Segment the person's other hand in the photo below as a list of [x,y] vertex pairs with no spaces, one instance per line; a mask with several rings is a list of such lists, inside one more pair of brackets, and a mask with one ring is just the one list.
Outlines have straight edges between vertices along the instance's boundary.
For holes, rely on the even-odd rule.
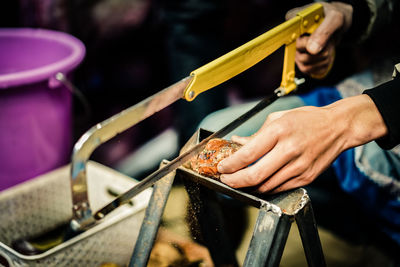
[[291,189],[309,184],[331,164],[341,152],[349,148],[363,144],[387,134],[387,130],[382,118],[373,101],[366,95],[362,95],[344,99],[324,107],[302,107],[287,111],[283,111],[270,114],[264,124],[257,133],[250,137],[232,137],[232,140],[244,145],[231,156],[219,163],[218,170],[221,174],[221,181],[234,188],[249,187],[256,187],[259,193],[270,192],[274,193]]
[[[335,47],[340,40],[342,35],[349,29],[352,23],[352,17],[353,9],[351,5],[340,2],[330,2],[332,3],[321,2],[324,8],[325,18],[319,27],[310,35],[304,35],[297,39],[296,48],[296,54],[295,61],[300,71],[314,78],[323,78],[328,74],[334,62],[335,54]],[[297,14],[300,10],[306,7],[291,9],[286,15],[287,19],[291,18]]]

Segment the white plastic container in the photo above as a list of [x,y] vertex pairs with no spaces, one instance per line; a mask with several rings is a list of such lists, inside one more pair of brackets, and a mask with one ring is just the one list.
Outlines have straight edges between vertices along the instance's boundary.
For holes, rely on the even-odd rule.
[[[126,266],[129,262],[151,193],[151,189],[148,189],[132,199],[134,206],[127,204],[119,208],[107,216],[100,224],[73,238],[41,254],[32,256],[22,255],[10,247],[12,241],[16,239],[43,233],[59,225],[69,221],[72,216],[72,201],[70,185],[70,166],[68,165],[8,189],[0,193],[0,264],[12,266],[99,266],[104,263],[114,263],[121,266]],[[108,187],[121,193],[132,187],[137,181],[114,170],[95,162],[88,162],[88,183],[89,201],[94,212],[113,199],[107,192]]]

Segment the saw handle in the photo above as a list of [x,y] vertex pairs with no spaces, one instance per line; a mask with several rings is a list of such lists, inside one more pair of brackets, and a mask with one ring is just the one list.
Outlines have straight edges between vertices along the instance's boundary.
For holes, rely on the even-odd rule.
[[228,53],[195,70],[190,75],[194,77],[186,89],[183,97],[188,101],[192,101],[197,95],[222,83],[251,67],[277,50],[285,44],[284,60],[281,85],[280,86],[280,94],[285,95],[292,91],[296,88],[295,79],[295,62],[296,42],[297,38],[306,33],[311,34],[320,24],[324,17],[323,7],[319,2],[297,13],[295,17],[283,23]]

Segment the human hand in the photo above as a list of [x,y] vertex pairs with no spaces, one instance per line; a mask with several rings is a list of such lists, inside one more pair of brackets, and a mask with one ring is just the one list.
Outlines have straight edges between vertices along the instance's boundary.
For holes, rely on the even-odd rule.
[[259,193],[271,192],[275,193],[291,189],[309,184],[331,164],[341,152],[351,147],[360,145],[380,137],[388,132],[381,116],[372,100],[366,94],[354,97],[343,99],[325,107],[303,107],[287,111],[283,111],[270,114],[264,124],[257,133],[250,137],[232,137],[233,141],[243,144],[243,147],[228,158],[219,163],[218,170],[221,174],[221,181],[234,188],[255,186]]
[[[350,27],[352,23],[352,17],[353,9],[351,5],[340,2],[330,2],[332,3],[321,2],[324,8],[325,18],[319,27],[310,35],[306,35],[302,36],[297,39],[295,61],[300,71],[314,78],[320,79],[327,75],[333,65],[335,56],[335,47],[339,42],[342,36]],[[291,18],[302,9],[306,7],[291,9],[286,15],[287,19]]]

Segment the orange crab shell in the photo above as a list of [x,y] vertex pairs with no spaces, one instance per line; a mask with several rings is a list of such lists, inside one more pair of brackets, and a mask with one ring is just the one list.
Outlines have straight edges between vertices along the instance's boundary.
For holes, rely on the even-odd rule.
[[218,179],[220,175],[217,169],[217,166],[219,162],[228,157],[237,151],[242,145],[228,140],[217,138],[209,140],[205,147],[201,152],[191,159],[190,164],[190,168],[195,171],[202,175]]

